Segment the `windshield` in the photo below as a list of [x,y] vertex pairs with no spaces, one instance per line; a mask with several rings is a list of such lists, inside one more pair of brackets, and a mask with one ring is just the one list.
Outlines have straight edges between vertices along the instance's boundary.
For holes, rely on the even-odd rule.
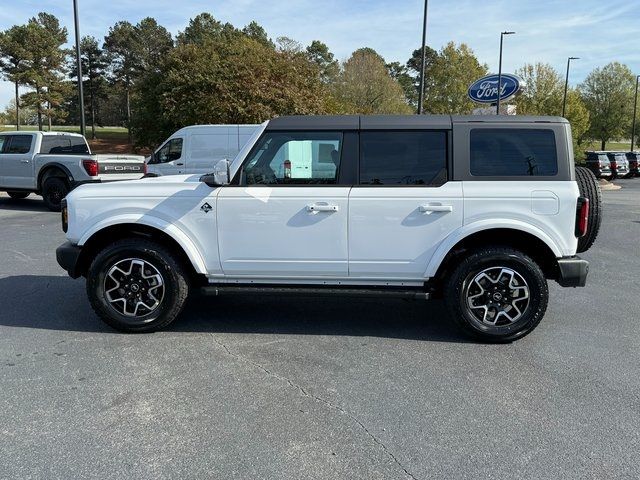
[[268,121],[262,123],[253,133],[242,148],[238,153],[231,163],[230,170],[230,176],[229,181],[233,178],[240,167],[242,161],[247,155],[258,139],[262,134],[266,128]]

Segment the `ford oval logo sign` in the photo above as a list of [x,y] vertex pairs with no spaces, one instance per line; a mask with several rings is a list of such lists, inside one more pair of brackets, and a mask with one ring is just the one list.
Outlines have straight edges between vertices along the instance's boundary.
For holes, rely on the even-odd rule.
[[[498,99],[498,74],[492,74],[479,79],[472,84],[468,90],[468,95],[471,100],[480,103],[496,103]],[[522,82],[520,78],[514,75],[503,73],[501,77],[501,84],[500,101],[505,100],[515,95],[520,90]]]

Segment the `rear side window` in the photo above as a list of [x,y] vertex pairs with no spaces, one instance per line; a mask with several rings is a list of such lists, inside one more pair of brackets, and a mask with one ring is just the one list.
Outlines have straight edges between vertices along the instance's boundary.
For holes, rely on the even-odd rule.
[[446,162],[447,154],[447,137],[444,131],[365,131],[360,133],[360,185],[413,185],[434,186],[444,184],[447,178]]
[[470,135],[470,170],[472,175],[477,176],[555,176],[558,172],[557,157],[555,135],[553,131],[548,129],[496,129],[472,129]]
[[31,146],[33,138],[33,135],[14,135],[9,138],[8,145],[4,149],[3,153],[14,154],[23,154],[27,153],[31,150]]
[[80,137],[64,135],[60,135],[50,136],[48,135],[43,137],[41,146],[40,153],[45,154],[88,154],[89,150],[84,138]]

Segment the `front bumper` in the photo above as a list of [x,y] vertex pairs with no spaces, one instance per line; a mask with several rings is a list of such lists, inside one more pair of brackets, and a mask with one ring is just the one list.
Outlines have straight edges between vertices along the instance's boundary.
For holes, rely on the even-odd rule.
[[559,269],[559,273],[557,281],[562,287],[584,287],[586,284],[586,279],[589,268],[589,263],[577,256],[572,257],[559,258],[557,261]]
[[56,249],[56,258],[58,263],[63,269],[67,271],[68,275],[73,278],[78,278],[80,275],[78,267],[81,251],[81,247],[75,245],[70,242],[65,242]]

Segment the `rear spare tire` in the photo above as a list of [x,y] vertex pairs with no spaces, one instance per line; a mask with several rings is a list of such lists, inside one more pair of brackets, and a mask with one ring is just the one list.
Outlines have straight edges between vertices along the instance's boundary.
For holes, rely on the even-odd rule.
[[577,253],[586,252],[593,244],[598,234],[600,228],[602,217],[602,202],[601,189],[595,176],[589,169],[582,167],[576,167],[575,172],[580,194],[589,200],[589,210],[587,231],[586,234],[578,239]]

